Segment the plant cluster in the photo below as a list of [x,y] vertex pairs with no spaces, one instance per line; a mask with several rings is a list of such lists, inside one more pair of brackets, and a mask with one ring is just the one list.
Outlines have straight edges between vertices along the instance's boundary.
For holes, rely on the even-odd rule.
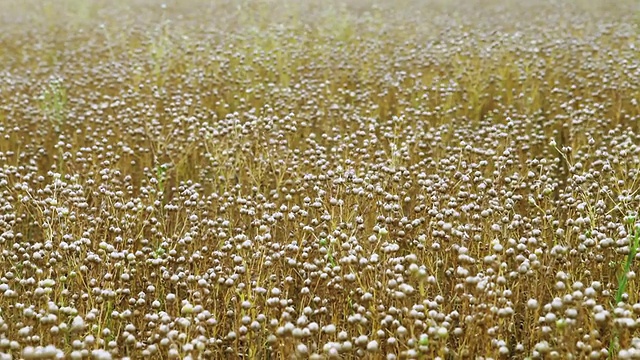
[[601,1],[385,1],[199,0],[158,3],[151,1],[29,1],[0,3],[0,350],[0,359],[404,359],[640,359],[640,287],[636,278],[640,232],[640,104],[640,32],[635,1],[619,1],[614,8]]

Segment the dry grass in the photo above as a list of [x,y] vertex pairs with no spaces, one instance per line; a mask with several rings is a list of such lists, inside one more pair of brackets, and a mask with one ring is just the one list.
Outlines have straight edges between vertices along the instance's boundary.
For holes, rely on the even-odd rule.
[[0,335],[0,359],[211,359],[215,358],[270,359],[463,359],[571,359],[640,358],[640,288],[636,279],[640,198],[639,163],[640,72],[638,7],[632,0],[608,7],[604,1],[388,1],[373,5],[368,1],[167,1],[44,1],[0,1]]

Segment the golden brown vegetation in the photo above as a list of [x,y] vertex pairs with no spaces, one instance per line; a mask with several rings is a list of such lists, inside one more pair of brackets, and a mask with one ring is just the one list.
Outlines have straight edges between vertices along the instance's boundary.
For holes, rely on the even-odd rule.
[[367,1],[169,1],[46,1],[0,2],[0,359],[223,358],[264,359],[412,359],[505,358],[572,359],[640,358],[640,300],[635,268],[640,235],[639,126],[640,71],[638,9],[634,2],[524,1],[387,1],[374,5]]

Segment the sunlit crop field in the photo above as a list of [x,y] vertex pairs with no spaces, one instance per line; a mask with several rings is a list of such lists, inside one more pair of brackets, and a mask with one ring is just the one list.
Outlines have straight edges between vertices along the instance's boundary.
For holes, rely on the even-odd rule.
[[620,359],[640,359],[640,284],[636,274],[640,260],[640,6],[636,1],[502,0],[409,1],[179,0],[166,1],[0,0],[0,359],[33,359]]

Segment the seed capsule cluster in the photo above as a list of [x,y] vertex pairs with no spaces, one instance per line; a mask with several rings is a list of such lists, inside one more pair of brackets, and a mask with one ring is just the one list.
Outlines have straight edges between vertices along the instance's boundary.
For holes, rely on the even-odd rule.
[[640,60],[636,2],[534,1],[349,1],[171,1],[161,5],[151,0],[48,3],[30,0],[0,3],[0,8],[0,131],[0,359],[352,359],[573,359],[640,358],[640,300],[636,275],[640,231],[640,137]]

